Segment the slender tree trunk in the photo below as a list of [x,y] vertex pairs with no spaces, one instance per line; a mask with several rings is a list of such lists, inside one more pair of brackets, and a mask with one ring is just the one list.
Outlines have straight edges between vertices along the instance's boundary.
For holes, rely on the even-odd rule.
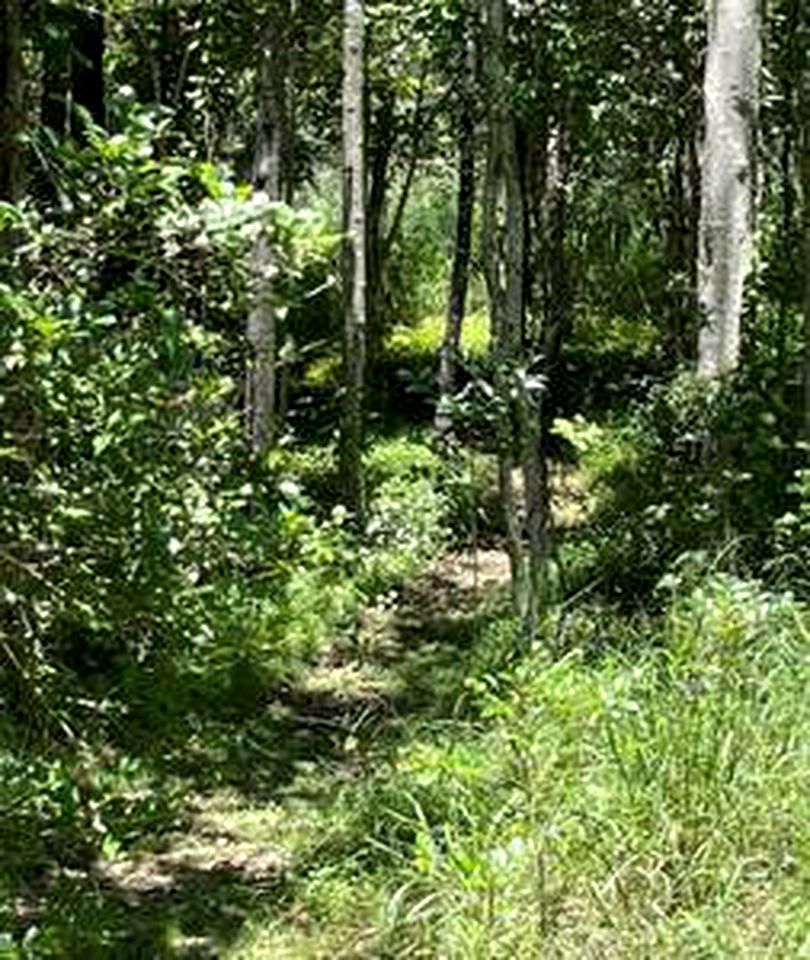
[[667,205],[667,214],[664,226],[664,251],[670,274],[676,282],[672,289],[667,313],[665,348],[669,363],[676,364],[683,360],[684,331],[689,313],[686,287],[684,283],[689,270],[687,256],[688,192],[686,182],[686,139],[688,132],[680,131],[675,139],[673,164],[669,175]]
[[468,39],[463,71],[458,135],[459,167],[455,248],[444,338],[441,350],[438,387],[439,399],[436,412],[435,427],[438,437],[447,437],[452,427],[450,405],[456,386],[459,352],[469,283],[475,191],[475,76],[476,62],[474,37]]
[[[506,65],[506,14],[504,0],[484,0],[486,30],[485,65],[489,95],[489,141],[484,218],[484,255],[494,339],[495,389],[501,405],[510,411],[499,423],[499,477],[511,566],[515,605],[522,624],[524,639],[532,639],[545,595],[547,548],[544,490],[545,485],[540,407],[537,396],[530,386],[523,368],[522,343],[525,302],[525,201]],[[529,557],[525,554],[512,477],[517,457],[522,468],[526,503],[526,532]]]
[[343,161],[344,250],[343,269],[345,307],[344,346],[344,391],[340,451],[341,482],[346,503],[353,513],[357,524],[362,527],[364,516],[364,494],[362,465],[367,273],[363,110],[364,94],[364,0],[344,0]]
[[702,184],[700,162],[698,124],[695,119],[694,126],[687,141],[686,174],[687,196],[686,200],[687,220],[687,245],[686,262],[688,266],[688,306],[689,324],[684,336],[683,356],[688,360],[694,361],[697,357],[698,333],[700,314],[699,279],[700,224],[702,206],[701,197]]
[[699,259],[699,298],[704,324],[699,337],[698,371],[705,377],[716,377],[735,368],[739,362],[744,286],[752,262],[755,229],[754,202],[756,183],[756,136],[759,102],[759,81],[761,57],[760,24],[760,0],[707,0],[709,36],[704,92],[706,131],[702,161],[702,200]]
[[[257,136],[252,180],[258,197],[269,202],[281,202],[291,179],[289,167],[291,151],[288,112],[289,95],[288,68],[289,59],[285,47],[285,28],[282,24],[283,10],[277,9],[262,38],[258,84]],[[271,245],[263,229],[255,242],[252,258],[254,300],[247,324],[247,338],[250,350],[248,362],[246,394],[246,411],[253,455],[260,458],[271,446],[276,431],[277,409],[276,399],[277,387],[276,369],[278,332],[272,280],[273,267]]]
[[386,90],[381,104],[374,117],[370,138],[369,188],[366,218],[367,222],[367,357],[370,368],[375,369],[383,348],[385,319],[385,216],[391,159],[395,141],[394,93]]
[[[489,299],[493,357],[495,365],[495,390],[500,404],[507,403],[511,392],[512,369],[516,363],[519,340],[515,333],[522,321],[523,294],[521,277],[519,303],[516,294],[518,286],[506,248],[506,232],[510,225],[514,245],[516,228],[522,232],[523,224],[522,204],[517,209],[508,202],[506,166],[510,147],[509,140],[515,138],[514,127],[509,101],[505,65],[503,0],[482,0],[485,26],[484,41],[484,68],[488,98],[488,139],[487,162],[484,190],[483,232],[483,259]],[[514,439],[511,428],[511,418],[508,414],[499,416],[497,428],[499,488],[505,526],[507,551],[510,559],[513,599],[517,613],[523,615],[526,595],[526,574],[521,535],[513,484],[514,458]]]
[[803,212],[802,222],[803,228],[803,272],[804,276],[803,291],[804,345],[803,379],[804,399],[805,435],[810,438],[810,51],[808,51],[800,83],[799,99],[800,143],[799,164],[802,190]]
[[796,163],[802,133],[799,112],[801,101],[802,43],[801,21],[803,0],[790,0],[785,6],[783,61],[780,66],[781,80],[781,99],[780,122],[781,130],[780,159],[782,223],[780,232],[779,307],[775,333],[776,341],[777,366],[780,372],[785,373],[791,322],[791,317],[797,274],[794,256],[798,239],[796,219],[797,200]]
[[0,0],[0,201],[15,203],[22,199],[24,192],[24,156],[20,139],[24,123],[23,106],[22,15],[21,0]]
[[550,376],[556,371],[560,361],[563,342],[568,321],[569,295],[569,275],[566,248],[566,232],[568,215],[567,196],[568,164],[568,139],[567,124],[561,119],[551,130],[549,135],[545,198],[543,214],[544,239],[546,254],[544,272],[547,278],[547,294],[544,312],[545,316],[544,347],[546,366]]
[[[677,33],[672,37],[674,76],[671,91],[672,102],[677,105],[677,128],[672,145],[674,154],[668,185],[668,214],[665,221],[664,248],[670,274],[675,282],[668,304],[665,347],[668,358],[673,364],[696,359],[699,315],[697,270],[700,211],[700,186],[699,131],[703,109],[700,96],[701,68],[698,53],[687,31],[688,18],[694,8],[694,0],[681,0],[673,5]],[[660,153],[662,147],[653,145],[654,155]]]

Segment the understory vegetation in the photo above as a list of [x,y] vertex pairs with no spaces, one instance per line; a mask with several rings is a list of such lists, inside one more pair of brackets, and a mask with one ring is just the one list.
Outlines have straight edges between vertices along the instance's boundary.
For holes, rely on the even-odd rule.
[[[810,957],[810,16],[799,0],[538,4],[483,0],[189,2],[96,4],[2,0],[0,25],[0,960],[492,960]],[[709,106],[725,105],[728,137]]]

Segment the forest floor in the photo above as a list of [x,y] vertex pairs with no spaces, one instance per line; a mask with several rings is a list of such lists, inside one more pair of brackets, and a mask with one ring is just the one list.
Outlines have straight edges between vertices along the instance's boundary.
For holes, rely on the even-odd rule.
[[98,956],[211,958],[216,957],[328,958],[365,956],[362,890],[348,912],[356,928],[320,923],[310,916],[307,900],[297,897],[301,879],[330,867],[330,846],[338,856],[343,823],[335,808],[340,791],[349,783],[356,789],[394,747],[404,728],[420,716],[434,722],[451,721],[465,695],[463,661],[480,625],[502,601],[509,582],[508,556],[498,549],[450,553],[438,560],[408,587],[364,612],[357,637],[329,651],[296,687],[287,689],[239,739],[215,746],[222,765],[213,778],[211,768],[218,766],[209,743],[190,744],[179,762],[188,771],[199,759],[202,783],[187,782],[185,829],[156,838],[137,853],[98,863],[92,874],[82,878],[83,896],[101,913],[90,920],[98,929],[106,928],[107,947]]
[[[807,893],[810,888],[810,613],[793,597],[719,571],[683,583],[650,607],[625,609],[587,587],[552,611],[542,640],[516,658],[508,595],[509,563],[503,551],[489,547],[439,555],[417,577],[363,610],[353,636],[342,632],[316,663],[245,716],[207,717],[173,741],[153,743],[156,794],[170,794],[169,811],[150,836],[74,869],[62,864],[33,901],[19,904],[20,928],[50,930],[53,956],[91,960],[213,960],[500,960],[749,957],[809,957]],[[556,525],[577,534],[586,530],[594,508],[593,485],[583,471],[560,469],[555,471]]]

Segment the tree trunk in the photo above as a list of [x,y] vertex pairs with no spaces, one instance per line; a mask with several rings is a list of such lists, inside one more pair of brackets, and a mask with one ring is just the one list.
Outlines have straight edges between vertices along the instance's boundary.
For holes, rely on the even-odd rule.
[[20,0],[0,0],[0,201],[16,203],[24,197],[24,156],[20,139],[24,124],[23,105],[22,16]]
[[51,8],[46,12],[55,27],[62,34],[51,50],[46,50],[43,81],[42,122],[59,136],[71,136],[82,142],[85,123],[80,111],[86,111],[94,124],[104,126],[106,118],[104,72],[105,32],[104,16],[101,10],[87,10],[77,7]]
[[369,147],[370,157],[367,214],[367,306],[368,317],[367,340],[367,356],[370,369],[375,369],[383,349],[385,320],[385,217],[390,165],[395,143],[395,99],[392,91],[386,91],[373,119]]
[[788,0],[784,7],[782,54],[777,63],[780,86],[781,100],[778,121],[781,131],[780,155],[779,159],[780,167],[781,222],[777,276],[779,283],[779,308],[775,332],[776,338],[776,361],[782,383],[785,378],[792,310],[798,275],[794,252],[801,241],[797,229],[796,216],[798,199],[796,177],[799,156],[802,124],[800,115],[803,36],[801,28],[803,0]]
[[734,369],[739,362],[741,322],[745,282],[752,262],[755,229],[756,137],[759,103],[759,80],[761,57],[760,24],[760,0],[707,0],[709,36],[704,93],[706,131],[702,161],[702,200],[699,253],[699,298],[703,324],[699,339],[698,370],[704,376],[712,378]]
[[[252,178],[257,197],[268,202],[280,202],[285,195],[290,181],[291,134],[288,121],[289,86],[288,79],[289,58],[285,49],[285,27],[282,23],[283,11],[278,9],[263,35],[258,83],[257,137]],[[259,235],[253,250],[252,265],[254,301],[247,323],[247,338],[251,354],[248,364],[246,396],[246,410],[253,455],[260,458],[272,444],[276,428],[277,410],[276,400],[277,316],[273,301],[272,273],[273,269],[271,247],[264,229]]]
[[[484,0],[486,30],[485,65],[489,102],[489,141],[484,218],[484,258],[492,321],[496,395],[503,410],[498,429],[499,451],[499,478],[512,574],[513,594],[525,641],[534,635],[543,598],[546,569],[545,506],[541,489],[545,486],[540,411],[536,393],[529,384],[522,363],[522,341],[525,301],[525,201],[506,65],[506,33],[504,0]],[[513,472],[517,455],[522,466],[526,501],[526,528],[529,554],[526,558],[514,491]]]
[[800,135],[800,149],[799,164],[802,190],[803,212],[803,272],[804,276],[803,289],[804,347],[803,377],[805,432],[806,437],[810,438],[810,53],[808,51],[800,83],[799,100]]
[[363,525],[364,514],[364,497],[362,464],[366,310],[366,281],[367,277],[363,108],[364,92],[364,0],[344,0],[343,156],[343,182],[344,240],[343,274],[345,309],[344,340],[344,391],[340,445],[340,467],[343,496],[359,527]]
[[543,341],[547,372],[551,374],[558,367],[568,318],[569,292],[568,267],[566,252],[568,153],[568,135],[565,122],[561,119],[551,130],[548,143],[546,180],[543,210],[543,241],[546,253],[544,273],[547,281],[544,311],[544,332]]
[[459,167],[455,248],[444,339],[441,350],[438,386],[439,399],[436,412],[435,428],[439,438],[448,436],[452,426],[450,406],[456,386],[459,351],[469,283],[475,191],[475,75],[476,63],[474,38],[470,35],[467,39],[467,48],[463,70],[458,137]]

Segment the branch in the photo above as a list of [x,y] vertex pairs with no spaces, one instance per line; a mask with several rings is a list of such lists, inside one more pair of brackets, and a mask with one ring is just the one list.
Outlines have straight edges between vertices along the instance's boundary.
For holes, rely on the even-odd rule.
[[420,158],[420,149],[424,128],[437,110],[436,105],[431,109],[425,118],[426,123],[422,123],[424,97],[426,82],[427,66],[423,70],[418,91],[411,134],[412,149],[405,179],[392,222],[383,244],[383,260],[387,257],[400,229],[413,181]]

